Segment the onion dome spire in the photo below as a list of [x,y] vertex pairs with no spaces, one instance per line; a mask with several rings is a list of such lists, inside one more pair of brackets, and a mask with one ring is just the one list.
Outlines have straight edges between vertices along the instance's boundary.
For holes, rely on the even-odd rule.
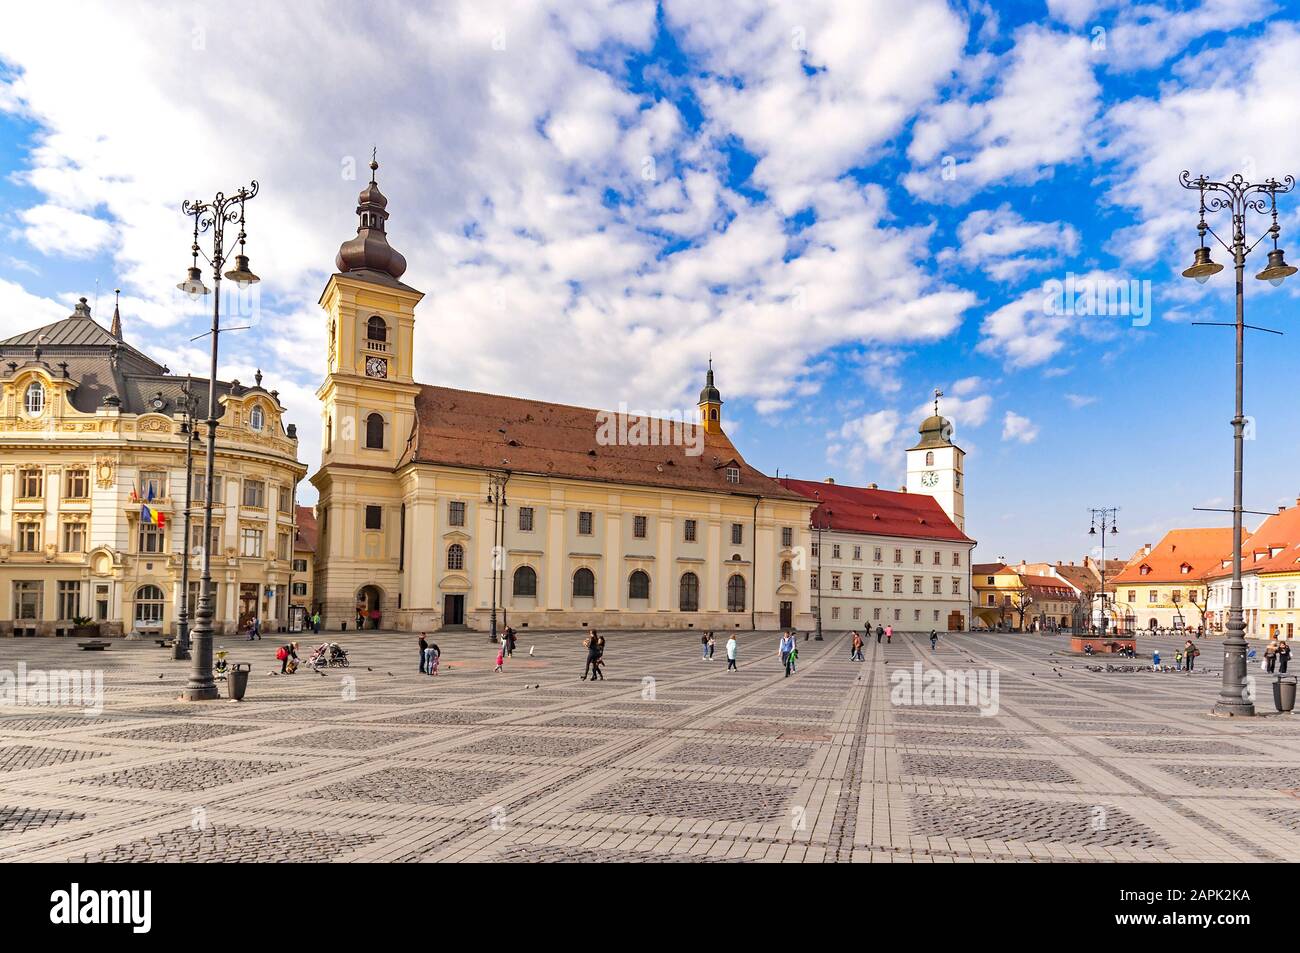
[[369,166],[372,173],[369,184],[360,192],[356,211],[359,219],[356,237],[343,243],[336,257],[336,266],[340,273],[369,270],[383,273],[395,279],[399,279],[408,267],[405,258],[388,244],[385,227],[389,214],[386,209],[387,200],[377,185],[376,173],[379,166],[373,152]]

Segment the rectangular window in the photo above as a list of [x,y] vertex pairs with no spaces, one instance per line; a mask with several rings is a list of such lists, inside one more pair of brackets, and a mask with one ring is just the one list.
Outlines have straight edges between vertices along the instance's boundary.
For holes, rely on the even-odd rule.
[[519,512],[519,530],[523,532],[532,532],[534,527],[534,507],[520,507]]
[[1278,607],[1277,591],[1274,589],[1269,590],[1269,609],[1277,609]]
[[240,552],[242,556],[251,557],[261,557],[263,553],[263,532],[260,528],[242,527],[240,531]]
[[43,484],[43,471],[38,468],[24,468],[19,471],[19,498],[24,499],[39,499],[44,497]]
[[382,530],[382,507],[379,505],[366,505],[364,515],[364,525],[366,530]]
[[589,536],[593,535],[593,513],[590,511],[579,511],[578,516],[578,535]]
[[448,522],[450,526],[461,527],[465,526],[466,504],[462,501],[449,501]]
[[874,547],[873,554],[873,561],[878,563],[882,561],[882,551],[881,547]]
[[140,472],[139,489],[141,499],[147,501],[152,498],[156,500],[167,497],[167,473],[162,470],[143,470]]
[[954,577],[952,581],[952,595],[961,595],[961,579]]
[[1127,601],[1131,604],[1137,602],[1137,597],[1136,590],[1128,590],[1128,597]]
[[841,548],[839,544],[833,544],[832,549],[832,559],[841,559]]
[[883,577],[876,574],[873,578],[873,592],[880,593],[883,591]]
[[941,565],[941,557],[942,555],[940,551],[935,551],[933,555],[933,563],[936,567]]
[[855,621],[860,620],[861,616],[861,607],[854,607],[852,611],[852,617]]
[[880,620],[881,616],[881,610],[878,606],[873,609],[873,620]]
[[307,594],[307,583],[303,582],[294,582],[292,585],[292,595],[296,597],[305,597]]
[[811,556],[814,558],[818,557],[820,553],[820,543],[814,540],[811,547]]
[[819,573],[815,570],[810,573],[810,585],[812,589],[820,589]]
[[95,589],[95,621],[107,621],[109,614],[109,588],[107,584],[96,584]]
[[738,484],[740,481],[740,472],[739,468],[733,467],[727,467],[725,470],[725,477],[727,482],[733,484]]
[[919,550],[914,550],[914,564],[919,566],[922,562],[922,551],[918,549]]
[[831,616],[832,620],[838,620],[839,616],[840,610],[838,606],[833,606],[831,610]]
[[243,488],[242,505],[246,507],[265,508],[265,502],[266,484],[259,480],[245,480]]
[[913,582],[913,594],[922,594],[922,577],[914,577]]
[[35,553],[41,550],[41,534],[42,524],[37,521],[20,521],[17,525],[17,551],[24,553]]
[[961,557],[959,552],[953,552],[952,557],[952,565],[955,567],[960,568],[961,562]]
[[861,546],[855,545],[854,550],[853,559],[856,561],[861,560]]
[[37,620],[42,617],[43,583],[39,581],[15,581],[14,586],[14,619],[19,620]]
[[[193,475],[193,484],[191,488],[191,502],[204,502],[206,490],[206,471],[196,471]],[[223,477],[219,474],[215,474],[213,480],[214,485],[213,490],[214,505],[222,505],[224,492]]]
[[65,498],[72,500],[88,499],[89,495],[89,469],[77,467],[67,470],[65,478]]
[[731,527],[731,540],[733,545],[741,545],[743,542],[743,524],[737,523],[733,523]]
[[81,520],[70,520],[63,523],[63,531],[62,548],[64,552],[73,553],[82,553],[86,551],[86,522]]
[[71,620],[81,615],[81,581],[73,581],[61,580],[58,584],[58,620]]
[[1156,603],[1158,600],[1158,594],[1157,590],[1149,590],[1148,597],[1148,603]]
[[854,573],[852,579],[852,583],[853,591],[858,592],[862,591],[862,574]]
[[893,579],[893,586],[892,591],[898,594],[902,594],[902,577],[895,576]]
[[285,486],[281,485],[277,487],[278,513],[288,515],[290,512],[290,503],[291,497],[289,488]]
[[296,572],[307,572],[307,560],[303,559],[294,559],[292,563],[293,571]]
[[141,522],[138,529],[137,540],[138,547],[137,552],[141,554],[161,554],[166,552],[166,532],[164,528],[147,522]]
[[894,551],[894,562],[897,564],[901,564],[902,560],[902,550],[897,547]]
[[933,580],[933,595],[942,595],[942,579],[936,576]]
[[893,621],[901,621],[901,609],[895,608],[893,611]]
[[647,517],[643,515],[635,515],[633,518],[633,537],[639,539],[645,539],[647,535],[647,530],[648,524]]
[[921,609],[914,609],[914,621],[919,622],[921,617]]
[[831,582],[831,589],[837,591],[841,589],[841,573],[832,573]]
[[789,549],[793,544],[793,531],[792,527],[782,527],[782,546]]
[[1296,594],[1294,590],[1287,590],[1287,608],[1292,609],[1296,608]]
[[291,535],[286,531],[277,533],[277,558],[281,560],[288,560],[291,555]]
[[684,522],[684,540],[687,542],[695,542],[697,538],[697,521],[693,519],[686,519]]
[[[191,554],[200,555],[203,545],[203,521],[201,514],[191,522],[190,545]],[[221,523],[214,522],[212,529],[211,544],[210,549],[214,557],[221,552],[220,542],[222,533]]]

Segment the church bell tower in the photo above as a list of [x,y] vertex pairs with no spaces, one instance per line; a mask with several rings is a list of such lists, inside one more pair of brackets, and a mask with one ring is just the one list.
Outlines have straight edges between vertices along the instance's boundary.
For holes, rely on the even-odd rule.
[[919,428],[920,441],[907,451],[907,468],[906,487],[908,492],[933,496],[960,530],[964,531],[964,452],[952,442],[953,428],[951,422],[939,414],[939,398],[943,396],[941,391],[935,390],[934,414],[923,421]]

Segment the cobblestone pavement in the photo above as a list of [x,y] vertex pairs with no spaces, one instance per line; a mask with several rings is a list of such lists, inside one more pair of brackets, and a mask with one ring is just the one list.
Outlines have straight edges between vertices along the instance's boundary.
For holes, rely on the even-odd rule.
[[[610,634],[606,681],[582,682],[581,634],[525,633],[503,675],[492,672],[494,651],[481,634],[438,635],[445,661],[437,678],[419,675],[412,637],[390,633],[346,636],[353,667],[279,676],[274,641],[225,643],[234,660],[254,663],[245,701],[178,702],[188,667],[151,643],[115,642],[107,653],[81,653],[70,640],[0,639],[0,691],[23,662],[30,673],[77,668],[103,671],[105,708],[97,718],[50,704],[0,708],[0,860],[114,862],[165,860],[626,862],[685,861],[1281,861],[1300,851],[1300,724],[1284,715],[1230,721],[1207,716],[1219,688],[1217,643],[1204,641],[1198,674],[1090,672],[1062,638],[1003,634],[945,635],[932,653],[927,639],[899,635],[890,646],[869,641],[864,663],[850,662],[844,636],[800,643],[799,672],[782,678],[774,633],[742,633],[739,671],[727,673],[725,658],[704,662],[691,632]],[[997,712],[986,716],[975,703],[896,705],[890,689],[918,663],[925,669],[997,672]],[[1272,713],[1271,690],[1260,674],[1258,709]]]

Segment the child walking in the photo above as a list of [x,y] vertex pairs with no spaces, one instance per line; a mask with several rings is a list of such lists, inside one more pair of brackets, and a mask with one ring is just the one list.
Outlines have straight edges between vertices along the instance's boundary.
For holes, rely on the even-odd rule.
[[503,671],[504,659],[504,645],[497,652],[494,672],[500,673]]

